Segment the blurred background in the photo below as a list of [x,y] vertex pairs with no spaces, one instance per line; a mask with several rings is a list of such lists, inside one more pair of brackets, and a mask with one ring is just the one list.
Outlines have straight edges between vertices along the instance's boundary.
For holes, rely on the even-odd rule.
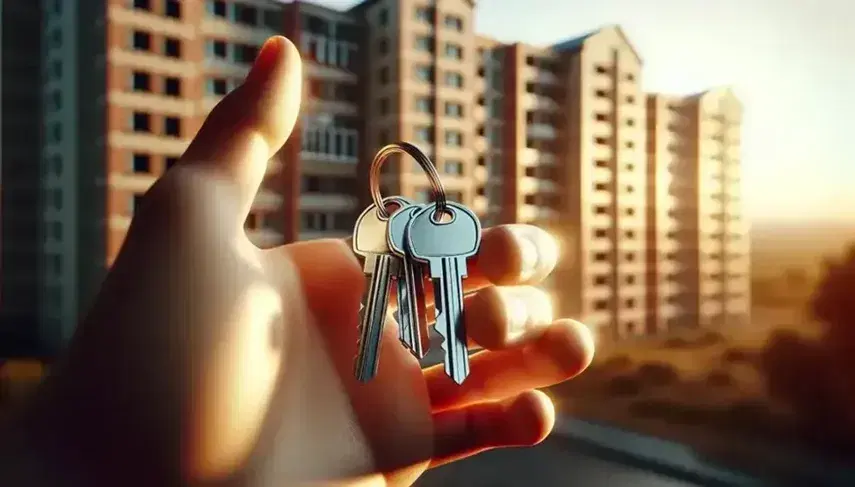
[[[303,110],[294,136],[270,162],[268,175],[246,226],[253,241],[263,248],[311,238],[345,236],[368,201],[366,171],[377,148],[399,139],[415,143],[435,160],[450,198],[470,205],[487,225],[520,221],[544,226],[561,241],[565,257],[547,284],[558,312],[589,324],[598,336],[598,355],[591,369],[578,379],[550,391],[562,414],[555,434],[538,448],[495,452],[429,473],[420,484],[453,486],[578,485],[855,485],[851,471],[855,441],[855,214],[853,149],[845,133],[855,106],[855,64],[847,60],[855,46],[855,4],[830,0],[721,0],[713,4],[700,0],[525,0],[327,0],[280,2],[269,0],[0,0],[0,410],[26,397],[70,337],[116,255],[142,195],[158,176],[174,165],[212,107],[242,80],[264,39],[282,33],[301,48],[305,70]],[[382,192],[429,200],[428,181],[413,160],[388,162],[382,174]]]

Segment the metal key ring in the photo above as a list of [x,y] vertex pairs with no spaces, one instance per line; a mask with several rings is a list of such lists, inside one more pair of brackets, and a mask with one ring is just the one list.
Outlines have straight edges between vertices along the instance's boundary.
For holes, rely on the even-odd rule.
[[379,175],[382,165],[388,157],[394,154],[406,154],[415,159],[427,176],[430,182],[436,207],[436,214],[440,215],[448,212],[446,193],[438,172],[429,157],[414,145],[406,142],[398,142],[382,147],[375,156],[370,167],[369,180],[369,189],[373,201],[381,220],[387,220],[390,215],[383,202],[383,197],[380,191]]

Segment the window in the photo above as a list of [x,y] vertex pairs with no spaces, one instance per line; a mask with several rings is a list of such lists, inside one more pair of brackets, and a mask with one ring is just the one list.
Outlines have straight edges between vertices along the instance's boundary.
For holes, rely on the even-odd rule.
[[597,285],[601,286],[603,285],[607,285],[609,281],[608,276],[602,275],[598,275],[600,276],[595,276],[594,280],[594,284]]
[[218,59],[227,59],[227,45],[225,41],[217,40],[208,40],[208,45],[207,43],[209,57],[212,57]]
[[447,43],[445,47],[445,56],[449,58],[459,60],[463,58],[463,49],[461,45],[451,43]]
[[243,4],[235,3],[234,6],[236,22],[244,25],[253,26],[257,25],[258,21],[258,11],[255,7]]
[[132,37],[132,45],[134,50],[149,51],[151,48],[151,34],[144,32],[134,30]]
[[181,96],[181,79],[176,77],[167,77],[164,82],[164,91],[166,95],[170,96],[177,97]]
[[149,92],[151,89],[151,76],[147,73],[138,71],[134,71],[132,75],[132,87],[133,91]]
[[446,145],[454,147],[459,147],[463,146],[463,136],[461,132],[454,130],[447,130],[445,133],[445,141]]
[[447,72],[445,75],[445,84],[448,86],[458,88],[462,88],[464,83],[463,82],[463,77],[460,73],[454,72]]
[[257,56],[259,48],[258,46],[245,44],[235,44],[235,61],[238,63],[248,64],[252,64]]
[[604,183],[597,183],[594,185],[594,189],[597,191],[608,191],[608,185]]
[[52,159],[52,168],[54,172],[58,176],[62,174],[63,166],[63,164],[62,157],[58,155],[54,155]]
[[379,76],[379,82],[384,85],[388,83],[390,78],[389,69],[388,67],[384,67],[379,70],[378,78]]
[[416,18],[418,21],[430,23],[434,22],[434,10],[430,8],[426,7],[420,7],[416,9]]
[[418,97],[416,100],[416,108],[418,112],[423,113],[434,113],[434,102],[433,98],[429,97]]
[[445,27],[459,32],[463,32],[463,19],[459,17],[451,15],[446,15],[444,21]]
[[134,112],[132,118],[132,128],[134,132],[142,132],[146,133],[151,132],[151,119],[150,114],[141,112]]
[[150,0],[133,0],[133,8],[137,9],[146,10],[151,10]]
[[597,238],[606,238],[608,235],[608,231],[604,229],[596,229],[594,232],[594,237]]
[[420,127],[415,129],[415,137],[417,141],[425,143],[433,143],[434,137],[434,127]]
[[62,64],[61,60],[54,60],[51,62],[51,66],[50,70],[53,77],[57,78],[57,79],[62,77]]
[[221,96],[227,94],[228,90],[228,83],[226,79],[222,78],[212,78],[208,80],[207,87],[209,95],[210,94]]
[[383,8],[378,14],[378,23],[380,26],[384,26],[388,25],[389,17],[388,13],[388,9]]
[[387,54],[389,50],[389,46],[388,39],[384,38],[383,38],[378,41],[378,54],[383,55]]
[[595,261],[599,262],[603,262],[608,260],[608,254],[606,253],[601,252],[599,253],[595,253],[594,258]]
[[444,167],[444,171],[446,174],[459,176],[463,174],[463,162],[455,160],[450,160],[445,162]]
[[434,50],[434,45],[435,43],[433,38],[429,36],[417,36],[415,43],[415,48],[419,51],[432,53]]
[[181,121],[178,117],[166,116],[164,123],[164,129],[165,135],[173,137],[181,137]]
[[426,82],[432,83],[434,79],[434,72],[432,67],[428,66],[416,66],[416,78],[421,81]]
[[178,163],[179,157],[169,156],[165,158],[165,170],[168,170],[175,166]]
[[132,156],[132,169],[134,173],[149,173],[151,169],[151,158],[149,154],[134,153]]
[[167,37],[164,42],[164,53],[167,57],[176,58],[181,58],[181,44],[180,40],[171,37]]
[[179,19],[181,18],[181,8],[179,0],[166,0],[164,9],[165,11],[165,15],[168,17]]
[[49,99],[50,101],[50,109],[57,111],[62,108],[62,95],[59,90],[55,90],[50,93]]
[[208,12],[214,16],[221,17],[225,18],[227,15],[226,2],[223,0],[208,0],[207,5]]
[[387,98],[381,98],[378,102],[378,111],[381,115],[385,115],[388,114],[389,110],[389,99]]
[[52,31],[51,35],[51,39],[52,47],[56,48],[60,48],[62,45],[62,31],[58,28]]
[[463,117],[463,108],[462,104],[458,103],[447,102],[445,105],[445,115],[449,117],[458,118]]
[[607,207],[603,206],[598,206],[594,208],[594,213],[598,215],[604,215],[608,213],[608,211]]

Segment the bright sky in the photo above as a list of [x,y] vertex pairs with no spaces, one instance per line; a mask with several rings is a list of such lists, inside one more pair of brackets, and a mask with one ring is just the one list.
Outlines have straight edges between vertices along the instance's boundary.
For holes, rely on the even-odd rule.
[[[482,34],[502,40],[544,45],[609,24],[620,24],[645,60],[644,85],[647,90],[680,93],[696,92],[715,85],[732,85],[745,104],[743,141],[744,193],[749,218],[758,221],[855,221],[855,2],[848,0],[478,0],[475,27]],[[314,0],[330,7],[347,8],[358,2],[351,0]]]

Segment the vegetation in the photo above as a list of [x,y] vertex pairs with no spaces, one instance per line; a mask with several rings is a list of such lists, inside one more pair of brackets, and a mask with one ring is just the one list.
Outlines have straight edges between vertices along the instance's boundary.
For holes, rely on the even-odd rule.
[[838,260],[827,260],[816,276],[798,269],[779,271],[778,277],[755,280],[752,291],[756,301],[751,328],[684,331],[672,336],[623,345],[615,344],[602,351],[589,372],[553,391],[563,409],[571,414],[685,442],[748,457],[767,450],[756,442],[768,445],[799,445],[837,454],[855,455],[855,375],[851,371],[855,370],[855,245]]

